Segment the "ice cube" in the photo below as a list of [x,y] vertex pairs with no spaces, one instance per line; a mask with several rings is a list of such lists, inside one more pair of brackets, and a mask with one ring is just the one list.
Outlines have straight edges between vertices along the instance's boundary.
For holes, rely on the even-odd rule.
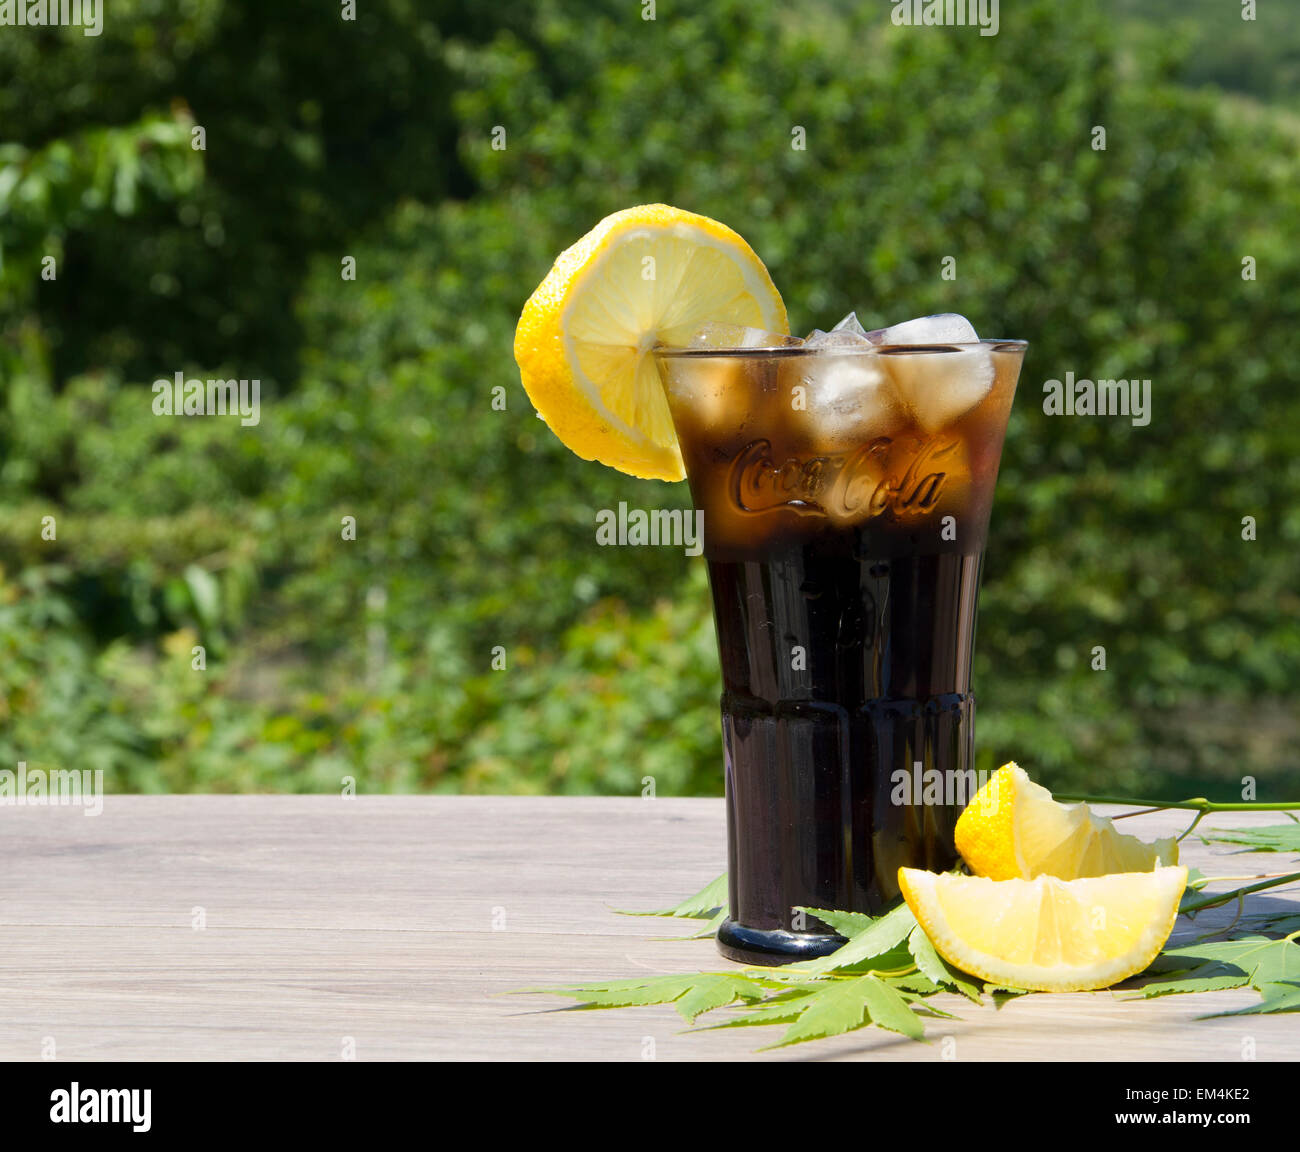
[[850,313],[828,331],[817,329],[812,332],[804,343],[812,347],[859,346],[868,344],[867,335],[858,320],[855,313]]
[[696,331],[691,338],[687,346],[693,349],[780,348],[803,343],[798,338],[737,324],[710,322]]
[[964,348],[953,347],[929,349],[886,348],[879,354],[896,391],[921,427],[931,433],[947,426],[978,404],[991,389],[994,379],[994,366],[989,348],[978,345]]
[[867,334],[858,319],[855,311],[849,313],[833,327],[832,332],[849,332],[865,339]]
[[975,330],[968,320],[959,314],[941,313],[914,319],[865,334],[873,343],[891,345],[936,345],[977,343],[979,339]]
[[[869,351],[836,353],[837,342],[831,342],[826,355],[799,358],[795,363],[798,373],[795,385],[800,391],[791,390],[791,425],[802,432],[818,450],[830,451],[858,445],[895,431],[906,419],[906,415],[877,356]],[[860,338],[852,337],[855,343],[869,348]]]
[[804,342],[805,346],[817,348],[856,347],[870,348],[870,343],[866,339],[850,332],[832,330],[830,331],[815,330]]
[[[898,394],[924,430],[933,432],[951,423],[977,404],[993,386],[994,365],[988,348],[980,345],[977,333],[968,320],[959,314],[943,313],[918,318],[867,333],[867,338],[874,344],[885,346],[887,370]],[[937,351],[920,351],[918,346],[942,349]],[[916,352],[906,351],[907,346],[918,347]],[[897,352],[888,346],[899,346]]]

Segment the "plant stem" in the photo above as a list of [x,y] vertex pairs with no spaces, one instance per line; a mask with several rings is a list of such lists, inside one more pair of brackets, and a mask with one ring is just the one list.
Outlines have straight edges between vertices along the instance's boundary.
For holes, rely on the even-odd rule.
[[1054,794],[1055,799],[1072,802],[1083,802],[1091,804],[1112,804],[1137,807],[1150,811],[1169,809],[1182,809],[1198,811],[1204,813],[1246,811],[1277,811],[1300,810],[1300,801],[1277,803],[1253,802],[1216,802],[1203,798],[1193,798],[1181,801],[1156,801],[1126,797],[1096,796],[1065,794]]
[[1192,810],[1197,813],[1188,826],[1177,838],[1180,842],[1190,835],[1206,814],[1228,812],[1288,811],[1300,809],[1300,802],[1269,803],[1265,802],[1214,802],[1202,797],[1180,801],[1160,802],[1131,798],[1061,794],[1056,799],[1091,804],[1115,804],[1135,807],[1141,810],[1122,814],[1117,819],[1168,809]]
[[1300,880],[1300,872],[1293,872],[1271,878],[1225,893],[1208,895],[1184,905],[1180,909],[1181,914],[1193,913],[1228,902],[1233,899],[1286,883]]
[[1213,883],[1249,880],[1258,880],[1276,877],[1283,877],[1291,875],[1291,873],[1277,872],[1273,873],[1245,874],[1234,876],[1222,876],[1202,877],[1206,883]]

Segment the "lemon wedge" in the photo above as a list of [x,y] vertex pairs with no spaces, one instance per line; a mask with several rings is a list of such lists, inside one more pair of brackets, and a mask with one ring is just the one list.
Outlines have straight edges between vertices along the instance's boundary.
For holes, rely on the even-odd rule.
[[955,830],[956,848],[974,874],[995,880],[1028,879],[1043,875],[1069,880],[1128,872],[1144,872],[1179,861],[1177,841],[1171,838],[1148,843],[1117,831],[1111,819],[1094,814],[1086,804],[1058,804],[1047,789],[1032,782],[1025,772],[1012,761],[998,770],[975,796],[959,818]]
[[1149,871],[1064,881],[1047,875],[1031,880],[999,880],[902,868],[898,880],[907,904],[937,950],[950,965],[990,982],[1028,990],[1063,992],[1105,988],[1147,968],[1171,934],[1187,878],[1186,867],[1164,867]]

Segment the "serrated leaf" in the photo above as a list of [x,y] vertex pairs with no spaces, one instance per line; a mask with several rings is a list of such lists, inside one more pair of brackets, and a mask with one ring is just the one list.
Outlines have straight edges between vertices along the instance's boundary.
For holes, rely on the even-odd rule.
[[893,987],[904,992],[915,993],[921,996],[931,995],[942,987],[923,973],[918,971],[905,976],[895,977],[887,977],[887,982]]
[[840,1034],[873,1024],[918,1040],[923,1038],[924,1025],[900,994],[876,976],[864,975],[853,979],[833,981],[807,999],[797,1019],[773,1048]]
[[607,1008],[673,1003],[678,1012],[690,1021],[702,1013],[734,1002],[760,1000],[769,992],[760,980],[731,973],[696,973],[692,974],[618,980],[589,985],[521,989],[520,992],[553,994],[578,999],[584,1007]]
[[515,990],[518,994],[547,994],[565,996],[607,1006],[639,1005],[670,1002],[685,992],[693,977],[680,975],[626,978],[585,985],[529,987]]
[[900,970],[909,970],[915,967],[914,960],[908,949],[906,937],[904,939],[885,952],[838,966],[831,975],[843,977],[853,975],[870,973],[885,976]]
[[847,939],[868,928],[876,921],[869,914],[806,907],[801,910],[819,919],[839,934]]
[[868,1011],[872,1024],[921,1041],[924,1035],[924,1025],[902,996],[885,981],[870,977],[865,978],[874,982],[868,986]]
[[977,1004],[982,1003],[978,988],[954,969],[941,957],[922,928],[918,924],[909,934],[907,939],[909,951],[916,963],[918,969],[937,985],[953,988]]
[[712,1030],[726,1028],[787,1024],[797,1020],[805,1005],[801,1002],[816,992],[816,988],[785,993],[753,1006],[742,1006],[738,1015],[734,1018],[720,1023],[707,1026],[703,1030]]
[[681,1016],[692,1024],[698,1016],[739,1000],[752,1000],[765,993],[744,977],[728,975],[714,977],[696,982],[679,998],[674,1001],[674,1006]]
[[1163,951],[1160,958],[1164,961],[1201,961],[1197,968],[1211,963],[1238,970],[1246,976],[1251,986],[1260,989],[1264,985],[1300,980],[1300,945],[1293,939],[1270,939],[1256,934],[1233,940],[1195,944]]
[[819,986],[820,978],[800,971],[796,971],[796,965],[787,965],[777,968],[766,968],[752,967],[744,970],[745,976],[765,982],[771,987],[786,986],[792,991],[803,984],[813,988]]
[[1258,1003],[1243,1008],[1208,1014],[1197,1019],[1207,1019],[1216,1017],[1300,1011],[1300,982],[1292,981],[1265,984],[1259,988],[1261,999]]
[[1201,967],[1201,965],[1189,964],[1184,960],[1173,957],[1162,951],[1149,964],[1143,975],[1186,972],[1193,968]]
[[907,904],[900,904],[896,909],[872,921],[870,925],[854,935],[839,949],[827,956],[790,965],[789,969],[807,974],[818,975],[842,970],[881,958],[904,942],[908,934],[917,923]]
[[1245,973],[1215,962],[1194,968],[1173,972],[1169,979],[1147,984],[1131,992],[1120,995],[1120,999],[1143,999],[1175,994],[1232,989],[1244,986],[1249,982]]
[[1300,822],[1293,822],[1248,829],[1212,829],[1202,835],[1202,839],[1243,845],[1260,852],[1300,852]]
[[725,913],[728,902],[728,891],[727,874],[723,873],[699,891],[688,897],[672,908],[649,911],[616,910],[619,914],[633,916],[666,916],[688,918],[717,919],[716,915],[720,910]]

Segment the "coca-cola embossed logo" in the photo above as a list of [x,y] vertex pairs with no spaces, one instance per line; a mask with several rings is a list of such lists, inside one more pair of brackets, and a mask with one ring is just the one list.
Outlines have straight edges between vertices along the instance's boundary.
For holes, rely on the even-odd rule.
[[734,510],[751,516],[785,508],[802,515],[848,517],[867,520],[887,513],[897,518],[929,512],[940,500],[958,441],[935,438],[915,441],[915,451],[897,451],[912,446],[897,444],[889,437],[880,437],[850,452],[801,457],[788,453],[778,460],[768,439],[754,440],[731,463],[728,491]]

